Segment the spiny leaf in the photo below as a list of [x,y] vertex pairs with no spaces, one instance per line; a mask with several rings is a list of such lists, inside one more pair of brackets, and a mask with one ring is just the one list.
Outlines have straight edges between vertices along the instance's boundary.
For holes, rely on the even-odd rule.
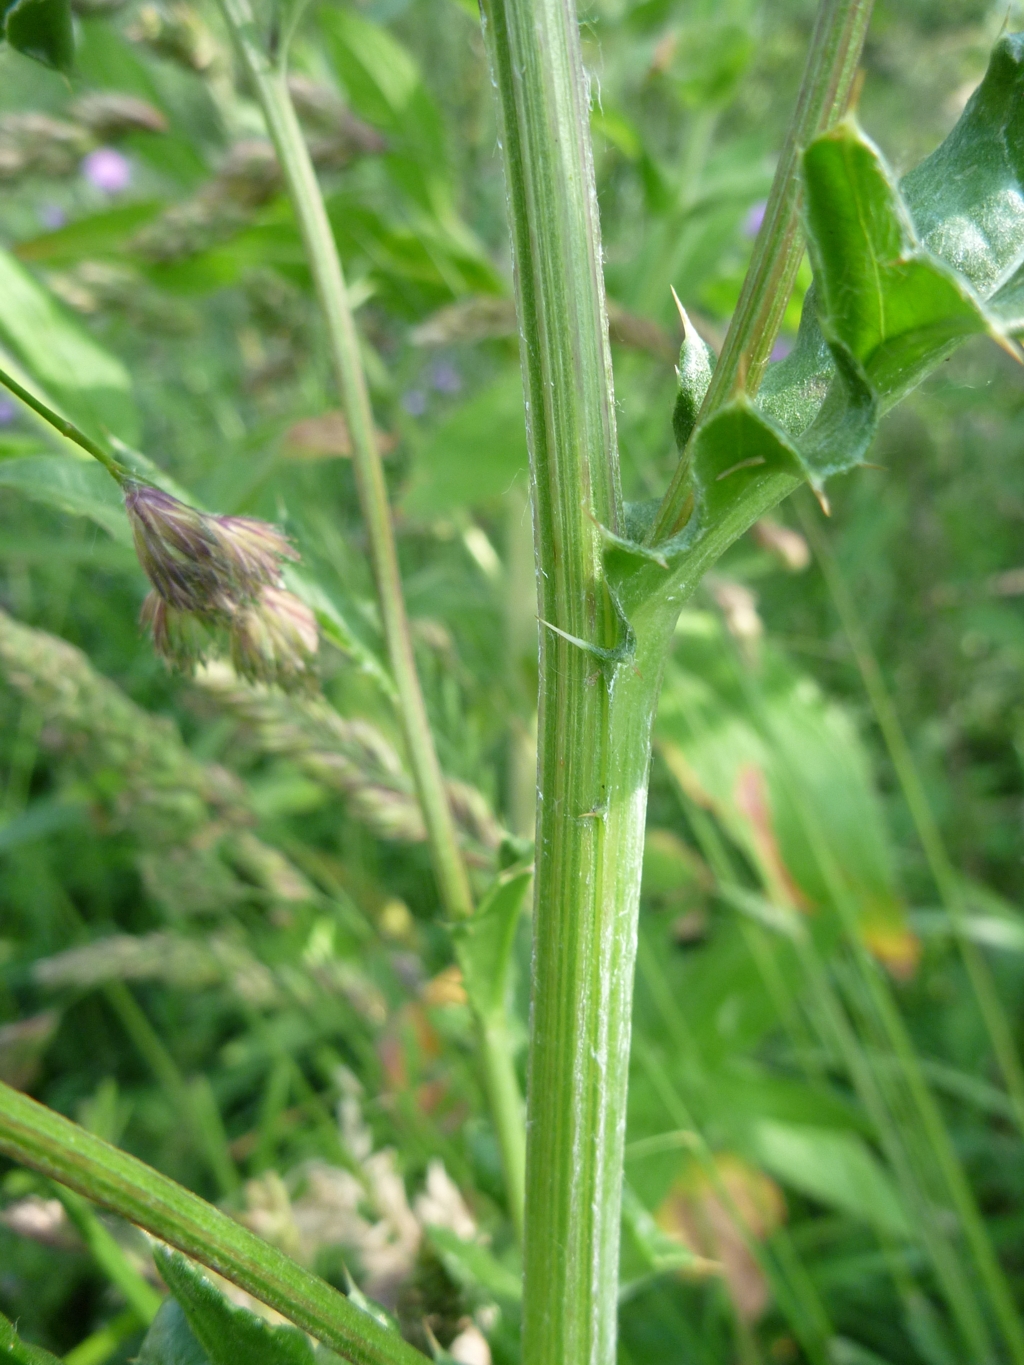
[[684,310],[679,308],[684,328],[684,340],[681,348],[677,370],[678,390],[673,416],[673,428],[677,447],[682,454],[690,437],[711,379],[716,360],[715,354],[694,328]]
[[[181,1306],[187,1325],[212,1365],[237,1365],[243,1361],[248,1365],[314,1365],[315,1359],[312,1347],[304,1333],[291,1326],[272,1326],[246,1309],[231,1305],[209,1279],[182,1255],[158,1249],[155,1256],[161,1274]],[[197,1357],[183,1354],[179,1356],[153,1357],[153,1365],[198,1365]],[[173,1342],[185,1343],[180,1326],[175,1325]]]
[[[905,302],[911,274],[924,286],[911,319],[898,311],[886,319],[884,344],[875,347],[872,378],[882,410],[894,403],[963,337],[976,330],[1015,334],[1024,324],[1024,34],[1006,36],[995,48],[984,79],[952,132],[936,151],[901,180],[898,190],[873,146],[847,123],[810,147],[805,157],[809,230],[817,282],[806,298],[796,347],[787,359],[769,366],[757,403],[794,437],[811,425],[835,376],[835,347],[870,340],[863,328],[873,282],[863,268],[885,263],[886,243],[890,249],[887,307]],[[855,287],[850,323],[844,323],[837,290],[844,282]],[[862,217],[854,222],[850,211],[855,203]],[[861,267],[857,284],[848,277]],[[843,162],[846,179],[835,174]],[[835,249],[843,236],[843,256]],[[820,277],[831,271],[828,286]]]
[[0,1359],[12,1362],[12,1365],[59,1365],[58,1358],[42,1348],[25,1342],[20,1338],[9,1320],[0,1312]]
[[1024,233],[1024,65],[1024,33],[1005,36],[995,47],[984,80],[969,101],[959,121],[940,147],[904,177],[900,187],[919,237],[928,250],[966,278],[982,297],[989,298],[1021,267]]
[[86,517],[107,532],[117,541],[127,546],[132,544],[131,532],[124,510],[123,500],[115,483],[100,465],[90,460],[66,456],[36,455],[0,462],[0,487],[14,489],[36,502],[45,504],[67,514]]
[[837,343],[854,357],[879,397],[890,404],[907,392],[962,339],[990,329],[971,286],[918,242],[905,205],[878,152],[851,120],[845,122],[807,148],[803,161],[808,239],[815,273],[817,309],[824,334],[835,350]]
[[[862,462],[882,412],[906,394],[966,337],[986,333],[1002,340],[1024,322],[1024,49],[1024,34],[998,44],[985,79],[945,144],[898,187],[878,151],[851,119],[811,143],[804,154],[805,226],[816,278],[805,305],[796,348],[787,359],[769,367],[755,407],[741,396],[716,413],[692,441],[694,513],[667,557],[668,573],[609,548],[609,584],[622,613],[633,622],[639,605],[660,598],[666,621],[712,562],[759,516],[806,478],[820,494],[826,478]],[[681,418],[687,432],[694,394],[686,393]]]
[[167,1299],[156,1316],[142,1344],[138,1358],[138,1365],[210,1365],[210,1359],[197,1340],[179,1303],[173,1297]]
[[697,433],[694,455],[694,466],[701,528],[720,525],[741,509],[744,520],[767,499],[777,500],[776,489],[780,479],[796,486],[803,474],[803,467],[794,447],[782,432],[767,420],[741,395],[713,416]]

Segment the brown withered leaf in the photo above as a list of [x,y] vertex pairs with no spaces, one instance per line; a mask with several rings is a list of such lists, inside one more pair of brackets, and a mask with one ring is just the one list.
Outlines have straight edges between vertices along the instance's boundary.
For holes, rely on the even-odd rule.
[[[296,461],[311,461],[333,458],[350,458],[353,452],[351,436],[344,414],[337,409],[314,417],[303,419],[293,424],[285,434],[282,451],[285,458]],[[397,437],[392,433],[377,430],[376,434],[379,453],[383,456],[390,454],[397,444]]]
[[731,1153],[716,1154],[713,1173],[692,1159],[655,1214],[661,1229],[697,1254],[720,1263],[728,1290],[739,1315],[748,1323],[756,1321],[768,1306],[770,1290],[749,1244],[767,1239],[785,1219],[786,1209],[783,1192],[770,1177]]

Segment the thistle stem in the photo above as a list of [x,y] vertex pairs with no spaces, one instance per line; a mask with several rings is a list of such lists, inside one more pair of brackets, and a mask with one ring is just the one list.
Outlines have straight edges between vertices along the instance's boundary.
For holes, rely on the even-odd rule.
[[[264,50],[248,0],[222,0],[222,7],[254,87],[275,148],[299,227],[327,330],[329,349],[353,443],[353,462],[362,513],[367,532],[384,633],[410,765],[424,817],[433,866],[442,903],[450,921],[463,920],[474,913],[473,896],[435,748],[415,662],[386,487],[356,328],[349,303],[343,270],[315,172],[287,87],[284,47],[272,62]],[[487,1093],[503,1100],[491,1110],[503,1159],[507,1196],[514,1223],[519,1227],[525,1157],[522,1103],[509,1100],[520,1092],[512,1052],[490,1049],[478,1019]]]
[[0,383],[59,432],[63,436],[76,444],[101,464],[120,486],[132,475],[105,450],[73,424],[50,408],[4,370],[0,368]]
[[114,1212],[234,1282],[357,1365],[423,1365],[423,1356],[327,1284],[227,1215],[163,1175],[8,1086],[0,1082],[0,1152]]
[[532,1365],[611,1365],[615,1358],[622,1165],[633,972],[651,725],[664,641],[624,659],[622,627],[605,583],[602,526],[615,531],[621,523],[621,503],[599,228],[588,122],[588,101],[573,0],[483,0],[484,25],[500,107],[530,452],[540,619],[539,779],[532,1013],[528,1098],[523,1356]]
[[[751,398],[756,394],[775,343],[804,249],[799,223],[801,189],[798,171],[800,154],[812,139],[835,125],[849,105],[874,0],[821,0],[795,111],[776,170],[750,266],[695,428],[727,402],[739,387]],[[692,506],[689,454],[684,451],[647,537],[653,545],[676,535],[686,523]]]

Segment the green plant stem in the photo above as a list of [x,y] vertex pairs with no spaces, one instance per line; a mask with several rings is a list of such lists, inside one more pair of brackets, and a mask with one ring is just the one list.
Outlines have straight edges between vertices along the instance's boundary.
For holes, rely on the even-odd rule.
[[162,1042],[129,988],[122,980],[104,985],[103,993],[139,1054],[148,1066],[173,1109],[182,1114],[192,1131],[196,1149],[205,1159],[222,1195],[228,1195],[237,1189],[241,1182],[227,1147],[216,1106],[208,1092],[206,1077],[200,1078],[189,1087],[170,1053]]
[[966,931],[967,914],[961,885],[950,860],[907,739],[854,602],[833,553],[806,498],[796,498],[798,514],[826,582],[854,656],[924,852],[931,875],[947,912],[999,1066],[1019,1132],[1024,1136],[1024,1074],[1012,1030],[984,955]]
[[9,373],[0,368],[0,383],[53,427],[63,436],[76,444],[101,464],[120,486],[131,476],[129,472],[100,445],[89,437],[73,424],[50,408],[22,385]]
[[664,639],[647,637],[629,660],[604,576],[602,525],[616,531],[622,520],[600,242],[588,123],[588,99],[572,0],[484,0],[484,25],[500,106],[530,450],[541,626],[538,808],[524,1258],[524,1358],[532,1365],[609,1365],[614,1362],[623,1146],[636,928],[652,719],[664,655]]
[[[738,387],[752,397],[757,392],[781,324],[804,249],[799,226],[800,197],[799,156],[811,140],[834,125],[844,113],[850,100],[874,0],[821,0],[794,116],[779,160],[748,272],[699,416],[698,425],[732,398]],[[649,533],[648,543],[656,544],[677,534],[689,519],[692,503],[689,456],[684,451]]]
[[[493,1018],[478,1020],[478,1041],[489,1108],[497,1133],[524,1132],[524,1105],[515,1063],[515,1047],[503,1012]],[[525,1142],[518,1142],[503,1152],[503,1169],[509,1215],[519,1241],[524,1240],[526,1153]]]
[[[248,0],[222,0],[222,6],[254,87],[281,166],[326,325],[329,348],[353,444],[353,463],[362,513],[367,532],[384,633],[410,765],[425,822],[433,866],[444,910],[451,921],[466,919],[474,912],[472,891],[445,788],[417,672],[402,586],[391,514],[356,327],[348,299],[343,270],[315,172],[287,87],[284,48],[273,63],[264,50]],[[511,1206],[525,1165],[522,1101],[517,1105],[504,1104],[493,1114]],[[488,1076],[487,1092],[506,1095],[511,1085],[518,1087],[512,1057],[495,1057],[483,1036],[483,1023],[477,1021],[485,1067],[501,1066],[501,1076]]]
[[423,1365],[423,1357],[395,1333],[384,1328],[331,1287],[228,1216],[163,1175],[8,1086],[0,1082],[0,1152],[114,1212],[228,1278],[357,1365]]

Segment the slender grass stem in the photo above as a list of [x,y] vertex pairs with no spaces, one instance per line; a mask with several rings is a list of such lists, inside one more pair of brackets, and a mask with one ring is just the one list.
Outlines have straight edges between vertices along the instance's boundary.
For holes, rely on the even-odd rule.
[[56,1192],[69,1218],[78,1231],[98,1266],[121,1293],[141,1325],[147,1326],[153,1321],[162,1303],[162,1297],[131,1263],[124,1251],[87,1202],[74,1192],[57,1185]]
[[[819,818],[807,802],[797,777],[783,760],[778,766],[841,924],[856,967],[857,983],[868,1005],[865,1022],[875,1022],[900,1063],[912,1114],[919,1126],[924,1145],[957,1215],[966,1242],[1009,1353],[1016,1365],[1024,1365],[1024,1329],[1002,1268],[996,1256],[969,1183],[932,1094],[921,1071],[911,1039],[888,986],[867,951],[857,921],[857,907],[833,855]],[[772,739],[772,727],[759,693],[744,676],[743,681],[765,737]],[[955,1272],[949,1282],[951,1290],[959,1300],[962,1287],[956,1283]],[[979,1320],[973,1329],[980,1334],[985,1328]],[[990,1358],[988,1351],[978,1359]]]
[[228,1216],[168,1178],[8,1086],[0,1082],[0,1152],[114,1212],[228,1278],[357,1365],[423,1365],[423,1357],[394,1332],[384,1328],[340,1293]]
[[64,1358],[65,1365],[102,1365],[118,1350],[122,1343],[138,1333],[140,1328],[139,1320],[133,1311],[126,1310],[98,1329],[72,1349]]
[[254,88],[275,148],[299,227],[327,331],[329,350],[352,439],[354,468],[362,513],[366,528],[388,656],[397,689],[404,736],[428,834],[434,868],[445,909],[451,918],[462,919],[473,913],[473,899],[439,765],[417,672],[405,605],[388,497],[357,332],[340,260],[312,161],[288,92],[284,68],[267,57],[248,0],[223,0],[223,9]]
[[909,744],[854,601],[826,537],[804,496],[795,499],[801,524],[811,544],[853,653],[939,896],[950,918],[954,934],[1001,1072],[1019,1132],[1024,1136],[1024,1069],[989,966],[977,944],[966,933],[967,913],[962,890],[937,824]]
[[[821,0],[794,116],[779,160],[748,272],[700,413],[698,425],[731,398],[738,387],[751,396],[755,395],[774,346],[804,248],[799,228],[800,186],[798,171],[800,153],[814,137],[828,130],[844,114],[851,96],[874,0]],[[685,524],[692,506],[689,455],[684,451],[647,538],[652,545],[677,534]]]
[[646,1041],[638,1044],[638,1058],[660,1100],[673,1119],[692,1136],[691,1147],[709,1184],[752,1259],[770,1284],[776,1300],[813,1365],[828,1365],[828,1344],[833,1332],[825,1307],[791,1246],[787,1244],[783,1253],[784,1266],[777,1263],[776,1256],[754,1232],[732,1196],[706,1140],[699,1132],[689,1108],[654,1051]]
[[[809,930],[803,930],[792,937],[797,959],[812,996],[823,1041],[841,1061],[875,1129],[878,1139],[897,1179],[910,1221],[928,1254],[940,1286],[972,1360],[992,1361],[991,1338],[969,1277],[962,1272],[944,1225],[943,1209],[935,1206],[934,1195],[924,1188],[920,1146],[912,1141],[913,1119],[906,1112],[906,1096],[881,1075],[864,1048]],[[681,783],[678,792],[705,856],[720,885],[726,888],[736,880],[728,853],[706,816],[690,799]],[[794,911],[785,889],[765,881],[765,889],[775,904]],[[862,1016],[860,1022],[864,1031],[877,1030],[877,1020]],[[931,1168],[931,1151],[925,1148],[924,1163]],[[900,1065],[899,1080],[905,1075]]]
[[[342,267],[313,164],[288,92],[285,67],[287,45],[283,42],[274,61],[267,54],[248,0],[222,0],[222,7],[261,106],[275,148],[299,228],[326,327],[329,349],[353,444],[353,464],[406,747],[426,828],[433,867],[445,913],[453,922],[473,915],[474,901],[440,767],[417,671],[403,592],[392,519],[360,347]],[[510,1057],[496,1058],[485,1037],[483,1021],[477,1021],[489,1095],[501,1094],[503,1103],[492,1114],[500,1146],[510,1206],[515,1207],[525,1165],[523,1104],[506,1102],[518,1082]],[[499,1060],[501,1075],[489,1074]],[[514,1222],[520,1224],[519,1209],[514,1208]]]
[[66,438],[72,441],[101,464],[120,486],[130,477],[130,473],[99,444],[90,438],[71,422],[61,416],[39,399],[7,372],[0,368],[0,383]]

